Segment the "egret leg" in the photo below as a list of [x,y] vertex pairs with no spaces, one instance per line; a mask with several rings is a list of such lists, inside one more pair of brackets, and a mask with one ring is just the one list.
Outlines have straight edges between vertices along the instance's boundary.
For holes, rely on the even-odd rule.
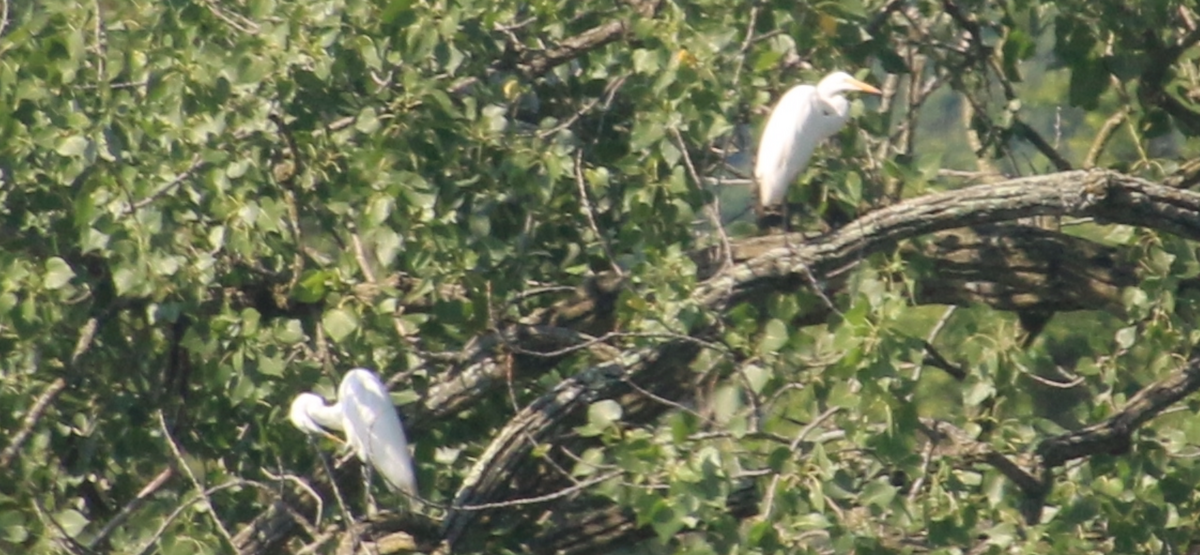
[[371,491],[372,465],[364,461],[362,465],[362,469],[364,482],[364,494],[366,505],[366,514],[370,517],[375,516],[378,511],[374,500]]

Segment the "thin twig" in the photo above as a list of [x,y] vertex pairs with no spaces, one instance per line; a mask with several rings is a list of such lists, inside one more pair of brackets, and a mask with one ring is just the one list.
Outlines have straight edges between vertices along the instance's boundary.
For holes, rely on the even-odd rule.
[[713,439],[753,439],[770,441],[784,445],[790,445],[794,439],[770,432],[754,431],[742,434],[737,434],[727,431],[709,431],[695,433],[687,436],[687,440],[696,442],[705,441]]
[[962,382],[967,376],[967,372],[962,368],[951,363],[941,355],[939,351],[928,341],[923,341],[925,353],[922,363],[942,370],[949,374],[957,380]]
[[1089,169],[1094,168],[1100,156],[1117,130],[1127,117],[1129,112],[1129,107],[1127,104],[1107,119],[1101,128],[1097,133],[1087,154],[1083,163],[1083,169]]
[[136,494],[134,498],[121,509],[97,534],[91,543],[90,548],[95,549],[102,545],[116,528],[125,521],[148,500],[150,496],[161,488],[174,474],[173,469],[168,466]]
[[355,258],[367,282],[373,284],[377,282],[372,266],[366,255],[364,246],[357,231],[351,230],[351,242]]
[[[52,402],[63,392],[67,385],[65,378],[59,377],[50,383],[23,419],[21,427],[12,437],[12,441],[0,454],[0,468],[8,468],[18,452],[31,435],[35,426]],[[88,319],[82,327],[74,349],[67,365],[68,370],[74,369],[82,355],[90,348],[99,324],[97,318],[93,317]]]
[[99,0],[93,0],[93,6],[95,21],[93,29],[93,37],[97,60],[97,81],[102,84],[107,81],[105,57],[106,57],[106,45],[103,21],[103,14]]
[[[713,195],[714,201],[706,204],[705,209],[713,226],[717,232],[721,240],[723,258],[724,262],[720,271],[734,266],[731,243],[720,219],[719,210],[719,196]],[[686,167],[691,178],[698,190],[703,191],[704,187],[703,182],[693,164],[685,142],[677,128],[672,127],[671,131],[678,147],[682,154]]]
[[31,434],[34,427],[50,404],[66,388],[66,381],[60,377],[49,384],[30,409],[23,420],[20,430],[14,435],[11,443],[0,454],[0,468],[8,468],[17,453]]
[[582,150],[577,149],[575,157],[574,171],[580,196],[580,201],[583,205],[586,218],[591,229],[595,235],[610,262],[612,269],[618,276],[623,278],[625,274],[617,263],[616,259],[607,241],[607,238],[601,232],[595,220],[593,206],[587,193],[582,167]]
[[626,376],[622,376],[622,381],[628,385],[638,393],[654,401],[679,411],[693,415],[699,420],[706,423],[713,422],[710,418],[693,409],[682,404],[658,395],[642,387],[631,380]]
[[239,14],[230,14],[225,12],[217,4],[216,0],[205,0],[203,2],[214,16],[223,21],[239,32],[254,35],[259,32],[260,26],[255,22]]
[[616,355],[610,351],[615,348],[606,345],[611,339],[626,338],[654,338],[686,341],[704,348],[729,353],[733,352],[727,346],[684,334],[665,332],[621,332],[615,331],[596,337],[567,328],[547,328],[543,326],[537,326],[533,327],[544,331],[555,330],[564,330],[579,339],[579,343],[551,351],[536,351],[529,349],[525,349],[511,343],[505,335],[501,334],[500,338],[512,352],[524,355],[545,358],[554,358],[589,348],[596,345],[603,345],[611,358]]
[[53,529],[58,533],[55,539],[66,550],[75,555],[88,555],[93,553],[69,535],[59,522],[49,512],[43,505],[39,497],[34,496],[32,501],[35,511],[38,515],[40,520],[48,521]]
[[207,511],[211,519],[230,549],[236,552],[237,548],[232,536],[221,521],[216,513],[216,508],[184,457],[181,449],[173,437],[167,424],[163,412],[159,409],[157,416],[161,430],[175,458],[177,466],[183,469],[198,494],[206,501]]
[[[811,422],[807,425],[803,427],[789,445],[789,450],[794,452],[813,430],[841,409],[837,407],[833,407],[820,414]],[[776,473],[767,489],[766,495],[763,501],[763,508],[762,515],[769,518],[772,508],[774,495],[783,473]]]
[[[9,4],[8,0],[0,0],[0,36],[2,38],[9,22]],[[1,53],[4,50],[0,50]]]
[[947,323],[951,316],[956,312],[957,306],[953,305],[949,305],[929,332],[925,341],[933,342]]
[[1018,370],[1026,376],[1044,385],[1059,389],[1070,389],[1076,387],[1084,382],[1085,378],[1082,376],[1078,376],[1068,382],[1060,382],[1048,379],[1037,375],[1022,368]]
[[296,555],[306,555],[310,553],[315,553],[327,542],[336,536],[339,532],[337,528],[331,526],[330,528],[320,534],[313,537],[313,541],[296,552]]
[[319,528],[323,514],[323,500],[317,492],[306,482],[299,477],[290,473],[283,473],[276,475],[263,468],[262,471],[265,475],[273,480],[280,481],[288,481],[294,484],[309,495],[313,499],[317,506],[316,515],[312,526]]
[[936,442],[929,440],[923,455],[921,475],[915,480],[907,497],[908,503],[912,504],[916,502],[916,497],[923,486],[931,466],[932,460],[936,447]]
[[746,32],[737,57],[737,62],[731,83],[735,85],[739,82],[740,75],[744,67],[745,60],[748,58],[747,54],[754,43],[754,32],[760,7],[759,3],[755,2],[751,7],[746,28]]
[[948,177],[964,179],[974,181],[979,181],[987,179],[992,179],[1000,175],[983,171],[971,171],[948,169],[942,169],[938,169],[937,174],[940,177]]
[[[540,131],[535,135],[537,138],[542,139],[549,137],[563,130],[568,128],[596,107],[601,101],[601,97],[597,97],[579,109],[566,120],[560,124],[548,129]],[[603,108],[607,110],[617,92],[628,79],[628,75],[622,75],[611,81],[606,87],[604,97],[604,104]]]
[[544,495],[498,502],[470,505],[440,505],[429,502],[431,506],[447,510],[472,512],[473,511],[481,511],[544,503],[568,496],[582,490],[621,475],[622,471],[618,470],[598,476],[588,480],[582,481],[563,489]]
[[131,204],[124,214],[128,215],[144,207],[149,205],[159,198],[170,192],[184,181],[193,175],[194,172],[207,164],[203,160],[200,154],[195,154],[192,159],[188,168],[176,176],[174,179],[153,192],[148,196]]
[[[252,481],[239,479],[230,481],[199,492],[176,507],[160,525],[156,531],[142,546],[136,553],[140,555],[147,555],[151,552],[154,545],[158,542],[169,527],[180,514],[194,503],[204,500],[209,500],[212,494],[235,487],[252,486],[273,493],[274,490],[263,485]],[[232,546],[237,553],[236,546]]]
[[[340,511],[341,511],[347,529],[350,529],[352,525],[355,521],[348,509],[340,490],[336,482],[336,476],[326,460],[324,453],[317,448],[315,440],[310,434],[308,440],[310,446],[317,454],[323,468],[327,476]],[[353,454],[348,454],[347,458],[352,458]],[[369,483],[364,486],[369,488]]]
[[295,184],[295,176],[304,171],[305,166],[303,158],[294,137],[282,116],[275,113],[270,113],[267,118],[273,122],[286,144],[291,155],[292,165],[292,171],[287,175],[276,175],[282,186],[284,200],[287,211],[287,220],[292,236],[292,241],[295,246],[291,268],[291,276],[286,287],[287,292],[293,291],[301,278],[304,268],[304,255],[305,251]]

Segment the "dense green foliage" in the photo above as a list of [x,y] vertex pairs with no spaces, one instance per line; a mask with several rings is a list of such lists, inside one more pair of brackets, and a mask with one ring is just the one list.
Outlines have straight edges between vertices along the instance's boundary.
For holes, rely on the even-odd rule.
[[[927,449],[919,417],[943,418],[1004,455],[1028,454],[1039,440],[1105,419],[1141,388],[1181,367],[1199,338],[1196,242],[1157,230],[1084,222],[1063,231],[1121,249],[1142,279],[1109,306],[1059,316],[1026,348],[1015,315],[980,304],[959,308],[932,337],[946,307],[915,305],[913,292],[929,274],[890,255],[872,256],[831,300],[837,309],[817,326],[792,323],[825,300],[809,291],[713,313],[689,297],[699,278],[691,251],[720,243],[709,216],[720,213],[733,240],[752,235],[743,173],[767,107],[789,86],[844,67],[887,90],[886,100],[854,100],[855,121],[817,156],[792,196],[851,214],[964,184],[938,169],[1026,174],[1097,165],[1163,180],[1200,147],[1198,14],[1179,0],[950,3],[929,1],[663,2],[455,0],[187,0],[156,2],[5,2],[0,55],[0,445],[0,552],[222,553],[233,549],[216,522],[235,535],[295,484],[279,476],[322,477],[317,453],[285,419],[292,396],[309,388],[331,396],[343,371],[365,365],[392,379],[396,404],[413,409],[471,341],[560,298],[526,292],[552,285],[578,286],[590,275],[618,268],[629,279],[617,305],[615,348],[647,348],[719,321],[695,362],[695,395],[648,422],[626,422],[620,400],[600,399],[572,426],[591,442],[568,471],[581,479],[619,470],[590,493],[628,509],[651,531],[647,552],[718,553],[889,552],[909,548],[978,553],[1181,552],[1200,537],[1199,399],[1190,399],[1136,434],[1130,453],[1089,457],[1059,470],[1039,523],[1025,522],[1022,493],[1000,471],[964,456]],[[533,378],[501,383],[463,410],[420,425],[414,435],[422,496],[447,505],[500,428],[522,407],[597,361],[578,352]],[[728,493],[749,478],[761,496],[754,518],[736,518],[725,508]],[[923,363],[925,338],[970,375],[962,383]],[[525,551],[527,536],[480,530],[491,550]],[[610,40],[590,45],[586,32],[619,22]],[[326,500],[324,523],[344,524],[336,503]],[[296,551],[315,539],[298,530],[284,548]],[[174,473],[143,496],[138,493],[169,467]]]

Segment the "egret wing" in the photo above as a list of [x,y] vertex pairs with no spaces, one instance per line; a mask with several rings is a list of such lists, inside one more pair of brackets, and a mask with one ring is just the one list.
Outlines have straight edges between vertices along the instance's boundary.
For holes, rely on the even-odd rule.
[[368,462],[381,474],[393,489],[416,494],[416,484],[407,442],[401,423],[384,385],[374,373],[357,368],[347,375],[339,390],[339,399],[344,413],[348,439],[355,437],[350,443],[357,448],[360,459]]
[[779,101],[771,113],[760,140],[755,167],[755,176],[759,189],[759,200],[764,205],[775,205],[783,202],[789,185],[806,165],[811,157],[818,142],[822,139],[817,128],[813,110],[816,88],[810,85],[799,85],[789,90]]

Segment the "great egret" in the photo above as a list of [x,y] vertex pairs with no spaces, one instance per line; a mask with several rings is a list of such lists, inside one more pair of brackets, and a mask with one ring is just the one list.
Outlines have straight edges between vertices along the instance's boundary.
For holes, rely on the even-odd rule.
[[754,174],[758,187],[757,205],[761,222],[764,215],[784,203],[788,186],[806,166],[818,144],[838,132],[847,122],[849,115],[849,102],[841,93],[853,91],[880,94],[878,89],[839,71],[826,76],[816,85],[797,85],[784,94],[770,114],[759,144]]
[[416,482],[406,437],[399,418],[384,385],[374,372],[356,367],[346,374],[338,387],[338,402],[328,406],[322,397],[310,392],[299,394],[290,405],[289,418],[296,427],[309,434],[326,434],[325,428],[344,432],[348,443],[362,461],[371,465],[380,473],[393,491],[400,491],[412,496],[416,495]]

